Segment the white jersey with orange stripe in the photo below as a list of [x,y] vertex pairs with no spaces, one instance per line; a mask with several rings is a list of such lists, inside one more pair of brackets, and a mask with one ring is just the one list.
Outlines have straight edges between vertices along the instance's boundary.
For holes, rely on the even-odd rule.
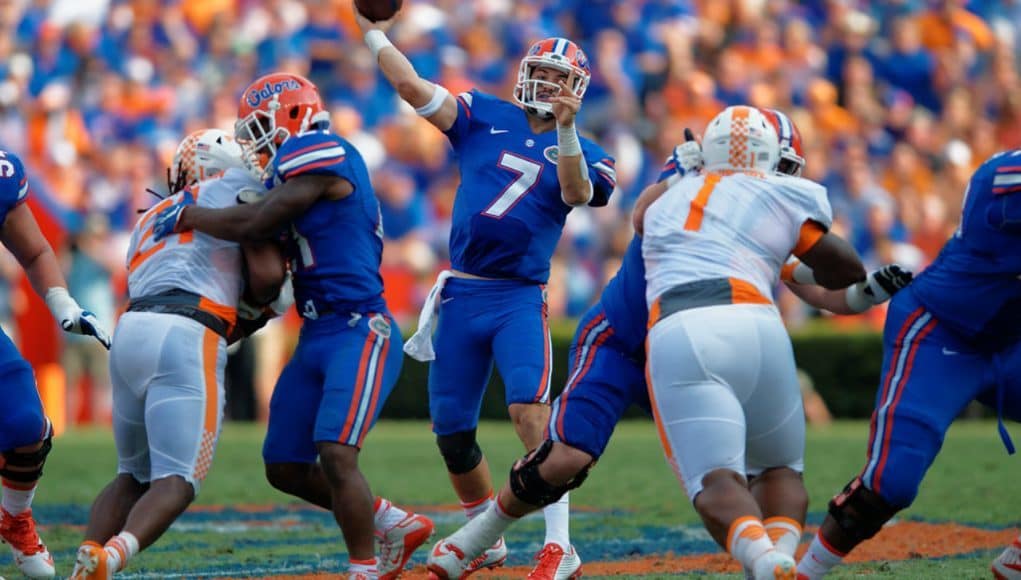
[[[129,297],[137,298],[170,290],[183,290],[201,296],[217,305],[235,309],[243,289],[241,251],[238,243],[219,239],[199,232],[190,231],[172,235],[158,242],[152,240],[152,221],[160,209],[179,200],[181,194],[177,194],[154,206],[140,218],[133,231],[127,257]],[[236,205],[238,194],[244,191],[265,192],[263,184],[244,170],[231,168],[221,177],[200,182],[190,188],[199,207],[220,208]]]
[[833,222],[825,187],[809,180],[792,176],[747,172],[711,173],[675,182],[648,210],[644,218],[643,255],[646,267],[647,298],[650,305],[670,288],[699,280],[716,279],[739,280],[752,285],[762,297],[770,297],[778,281],[781,267],[791,253],[800,253],[799,248],[810,247]]

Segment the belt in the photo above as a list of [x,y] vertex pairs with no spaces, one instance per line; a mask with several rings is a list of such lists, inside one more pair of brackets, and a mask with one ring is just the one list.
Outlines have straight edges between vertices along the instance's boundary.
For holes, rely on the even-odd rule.
[[679,284],[670,288],[655,300],[650,308],[649,327],[672,314],[688,309],[729,304],[772,304],[771,300],[763,296],[751,283],[735,278],[712,278]]
[[130,300],[127,312],[146,312],[181,315],[196,321],[223,337],[227,338],[233,325],[230,321],[200,308],[202,298],[198,295],[184,290],[174,289]]

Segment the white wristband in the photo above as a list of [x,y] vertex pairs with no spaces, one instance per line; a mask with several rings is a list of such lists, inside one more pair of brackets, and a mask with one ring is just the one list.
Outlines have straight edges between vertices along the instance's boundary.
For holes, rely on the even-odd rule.
[[378,60],[379,53],[383,48],[393,46],[391,42],[383,31],[376,29],[371,29],[364,34],[364,41],[372,53],[374,58]]
[[582,152],[580,140],[574,124],[573,123],[567,126],[557,126],[558,149],[559,156],[581,156]]
[[49,288],[44,298],[46,303],[54,318],[60,323],[66,320],[72,319],[80,308],[78,304],[69,294],[66,288],[57,286]]
[[446,99],[450,94],[446,88],[438,84],[434,84],[434,90],[430,101],[424,105],[415,109],[416,113],[423,118],[427,118],[433,115],[441,109]]
[[873,306],[873,302],[864,292],[867,282],[863,281],[849,286],[846,290],[845,295],[845,299],[848,306],[853,312],[860,313],[865,311]]

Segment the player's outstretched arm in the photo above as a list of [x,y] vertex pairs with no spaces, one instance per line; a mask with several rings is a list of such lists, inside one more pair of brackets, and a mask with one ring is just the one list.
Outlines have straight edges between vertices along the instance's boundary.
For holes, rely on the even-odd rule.
[[814,278],[813,282],[825,288],[835,290],[846,288],[851,285],[866,279],[867,273],[857,253],[851,245],[841,238],[831,232],[825,232],[806,252],[798,254],[798,258],[812,270]]
[[217,209],[200,207],[184,202],[173,205],[161,211],[154,220],[154,239],[158,240],[170,234],[194,229],[221,239],[250,243],[275,239],[281,229],[303,213],[319,199],[341,199],[352,193],[354,187],[347,180],[331,175],[302,175],[291,179],[273,189],[258,202]]
[[66,281],[63,275],[58,261],[51,247],[42,234],[27,204],[22,203],[8,213],[0,231],[0,240],[11,252],[22,266],[30,282],[37,294],[44,298],[54,317],[65,331],[80,334],[95,336],[105,347],[109,348],[110,340],[108,333],[101,327],[93,314],[85,310],[68,294]]
[[[910,283],[913,278],[913,273],[897,264],[887,264],[870,273],[866,279],[841,290],[829,290],[817,285],[799,283],[787,276],[785,282],[788,288],[806,303],[816,308],[829,311],[835,314],[850,315],[861,313],[876,305],[885,302]],[[791,272],[793,268],[785,267],[786,271]]]
[[637,200],[633,209],[632,221],[635,232],[640,236],[644,234],[644,216],[649,207],[665,193],[669,186],[668,181],[664,180],[655,183],[647,187],[642,191]]
[[393,20],[370,22],[354,9],[356,20],[364,35],[364,41],[372,52],[384,76],[399,94],[401,98],[415,108],[416,112],[442,131],[446,131],[452,127],[457,118],[458,111],[456,99],[443,87],[420,77],[408,59],[387,38],[386,33],[393,24]]

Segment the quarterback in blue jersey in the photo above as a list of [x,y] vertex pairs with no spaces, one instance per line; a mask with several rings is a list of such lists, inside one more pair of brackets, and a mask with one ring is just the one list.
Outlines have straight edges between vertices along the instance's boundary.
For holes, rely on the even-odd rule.
[[[357,463],[359,450],[397,380],[402,364],[402,337],[384,302],[382,278],[379,273],[383,235],[380,211],[364,161],[358,151],[348,142],[328,130],[328,117],[315,86],[299,75],[276,73],[257,79],[242,95],[235,133],[239,141],[250,149],[271,190],[260,200],[222,210],[180,203],[161,212],[154,230],[156,239],[168,232],[195,229],[227,240],[252,241],[286,238],[285,250],[292,273],[296,307],[304,320],[297,348],[278,380],[270,404],[269,424],[263,450],[267,478],[274,487],[333,511],[348,547],[350,578],[397,578],[412,554],[430,535],[434,524],[426,517],[407,513],[381,498],[374,499]],[[379,563],[374,556],[374,533],[381,537]]]
[[[55,574],[52,557],[38,535],[30,506],[47,456],[51,448],[52,427],[44,412],[31,367],[8,337],[0,331],[0,475],[0,538],[11,546],[16,566],[27,576],[34,578],[50,578]],[[65,331],[94,336],[108,349],[110,344],[109,336],[91,313],[84,311],[68,293],[66,281],[54,252],[42,234],[26,201],[29,189],[25,168],[18,157],[5,151],[0,153],[0,240],[19,262],[35,291],[44,298],[52,314]]]
[[[888,520],[915,500],[921,481],[940,449],[947,429],[971,401],[978,400],[996,409],[1001,420],[1000,433],[1009,452],[1014,450],[1001,418],[1021,419],[1021,284],[1021,149],[997,154],[985,162],[972,177],[967,189],[959,227],[937,258],[906,290],[898,294],[890,305],[884,331],[884,357],[881,382],[877,393],[864,469],[829,503],[829,513],[805,556],[798,564],[799,577],[814,579],[822,577],[860,543],[875,535]],[[1020,578],[1021,538],[992,563],[996,578]]]
[[[458,158],[461,180],[454,204],[450,242],[451,269],[442,275],[423,312],[423,323],[404,350],[419,360],[432,360],[429,376],[430,413],[439,448],[455,490],[469,518],[487,508],[493,494],[489,468],[476,441],[476,428],[484,391],[495,362],[506,388],[506,403],[518,437],[529,451],[540,446],[548,419],[552,361],[545,292],[551,260],[568,213],[578,205],[604,206],[615,187],[614,161],[601,147],[578,135],[574,122],[590,78],[589,60],[578,46],[564,38],[550,38],[534,43],[521,62],[512,102],[473,90],[453,97],[446,89],[420,77],[405,56],[384,35],[393,21],[371,22],[356,14],[367,43],[386,79],[418,113],[446,135]],[[569,540],[567,498],[546,510],[547,537],[532,577],[566,578],[575,574],[580,565]],[[501,565],[507,552],[501,538],[471,569]],[[430,333],[435,301],[442,303],[434,345]],[[555,576],[543,572],[550,566],[561,569]]]

